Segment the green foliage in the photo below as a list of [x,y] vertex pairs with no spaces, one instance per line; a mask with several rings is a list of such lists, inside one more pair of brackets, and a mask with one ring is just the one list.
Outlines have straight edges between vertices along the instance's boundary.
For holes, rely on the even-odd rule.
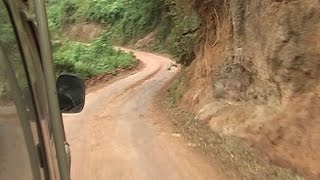
[[80,5],[76,2],[78,1],[64,0],[58,1],[49,1],[48,6],[48,23],[50,28],[54,30],[58,30],[63,25],[66,23],[70,23],[75,22],[75,21],[77,17],[74,16],[79,9]]
[[170,109],[174,108],[177,104],[177,103],[183,96],[183,92],[184,92],[182,88],[184,87],[185,82],[185,78],[182,76],[175,81],[174,81],[170,87],[167,92],[167,104]]
[[143,37],[156,28],[159,23],[161,19],[162,9],[164,4],[164,0],[135,0],[133,1],[129,1],[126,7],[126,12],[122,21],[121,22],[121,28],[124,38],[124,42],[127,42],[133,39],[141,38]]
[[101,0],[97,0],[95,1],[90,1],[89,3],[89,7],[87,10],[86,15],[88,20],[91,21],[95,21],[103,23],[113,24],[123,18],[125,13],[125,2],[120,0],[116,1]]
[[161,20],[162,10],[164,8],[165,0],[133,0],[129,1],[123,0],[93,0],[95,1],[87,0],[62,0],[58,1],[49,1],[48,6],[48,10],[49,24],[52,29],[59,29],[63,25],[67,23],[71,23],[83,21],[93,21],[101,23],[105,23],[112,26],[114,34],[121,34],[122,40],[123,42],[127,42],[133,39],[141,38],[156,28],[160,21]]
[[7,50],[15,50],[16,46],[16,40],[14,35],[13,28],[10,22],[9,15],[5,9],[4,4],[3,5],[1,1],[0,6],[0,42],[3,47]]
[[54,57],[57,73],[66,72],[75,73],[85,78],[88,78],[103,73],[113,71],[118,68],[125,68],[130,66],[135,62],[132,54],[127,54],[119,50],[114,49],[111,44],[110,34],[105,34],[94,40],[91,44],[87,44],[66,40],[62,40],[63,38],[61,31],[64,25],[87,21],[93,21],[111,24],[123,18],[124,14],[124,1],[120,0],[116,1],[106,0],[97,0],[93,1],[85,0],[61,0],[59,1],[50,1],[47,3],[48,9],[48,20],[51,31],[51,35],[54,36],[55,42],[53,43]]
[[[92,21],[106,24],[112,42],[120,44],[126,44],[129,42],[134,42],[144,37],[151,32],[155,32],[157,41],[151,48],[160,51],[165,51],[175,56],[181,64],[189,65],[194,58],[194,47],[199,37],[199,33],[197,30],[200,26],[199,19],[196,13],[191,10],[186,8],[181,5],[180,1],[172,0],[95,0],[61,0],[59,1],[50,1],[48,4],[49,24],[52,29],[59,30],[63,25],[77,22]],[[80,72],[85,76],[91,76],[105,70],[109,70],[110,67],[103,63],[102,57],[96,57],[95,53],[100,47],[104,50],[96,54],[107,54],[111,57],[115,56],[111,50],[111,43],[105,46],[109,48],[104,48],[104,45],[99,38],[87,48],[84,44],[68,42],[57,50],[59,51],[55,55],[57,66],[59,70],[66,70],[72,72]],[[94,64],[99,64],[99,68],[95,68]],[[118,66],[116,63],[109,66]],[[92,72],[89,71],[92,64]],[[96,63],[87,63],[92,61]]]
[[[3,3],[4,2],[0,2],[0,45],[3,49],[8,60],[9,65],[13,69],[18,82],[20,88],[24,88],[27,86],[27,82],[25,77],[25,73],[21,58],[21,56],[17,40],[15,35],[14,28],[11,23],[10,17]],[[1,63],[0,70],[0,101],[4,100],[4,99],[8,100],[10,91],[7,82],[7,75],[6,70],[8,69],[2,69],[7,67],[2,64]]]
[[200,35],[199,31],[201,26],[201,23],[197,14],[191,9],[187,7],[181,5],[177,5],[175,1],[170,1],[165,4],[166,8],[162,8],[165,13],[162,17],[162,19],[157,29],[157,42],[155,45],[154,49],[166,52],[172,54],[176,58],[178,62],[184,65],[189,65],[195,57],[194,51],[194,47],[198,42]]
[[194,46],[198,43],[199,37],[198,28],[199,30],[200,25],[197,14],[190,14],[186,16],[183,16],[179,15],[174,17],[175,23],[176,21],[175,26],[172,30],[171,36],[168,41],[170,45],[168,49],[178,60],[180,64],[181,63],[185,65],[189,65],[195,57],[194,52]]
[[107,72],[111,72],[118,68],[123,68],[130,67],[135,62],[132,54],[128,54],[121,51],[113,48],[110,43],[109,37],[108,35],[104,35],[94,41],[90,44],[86,44],[77,42],[67,41],[62,45],[55,47],[56,51],[55,50],[54,56],[56,67],[58,73],[65,72],[69,72],[78,74],[83,77],[87,78],[103,73]]

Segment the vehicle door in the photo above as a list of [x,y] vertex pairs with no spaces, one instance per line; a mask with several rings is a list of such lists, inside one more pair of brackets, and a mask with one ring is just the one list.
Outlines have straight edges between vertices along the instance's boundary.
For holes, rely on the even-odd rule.
[[[29,10],[32,6],[32,2],[28,7],[17,1],[1,1],[0,2],[0,27],[1,62],[0,85],[0,127],[2,127],[0,138],[0,179],[22,179],[26,180],[31,179],[52,179],[56,180],[60,179],[58,164],[56,157],[56,151],[50,124],[49,113],[47,99],[43,77],[41,62],[39,56],[39,51],[35,29],[33,24],[32,15]],[[2,161],[2,158],[7,160]]]

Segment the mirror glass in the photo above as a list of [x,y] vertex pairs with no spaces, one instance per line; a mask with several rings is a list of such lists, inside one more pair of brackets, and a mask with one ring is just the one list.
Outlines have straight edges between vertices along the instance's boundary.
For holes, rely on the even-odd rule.
[[57,90],[59,101],[60,109],[62,113],[77,113],[81,112],[84,106],[85,102],[85,85],[83,80],[75,75],[67,74],[63,74],[61,75],[60,75],[57,81]]

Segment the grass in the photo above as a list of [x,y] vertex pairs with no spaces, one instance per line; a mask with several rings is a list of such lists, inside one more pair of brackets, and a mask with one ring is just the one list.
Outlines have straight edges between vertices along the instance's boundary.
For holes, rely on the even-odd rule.
[[174,82],[170,89],[168,89],[167,94],[168,92],[167,99],[167,106],[171,109],[173,109],[177,103],[178,99],[181,99],[182,97],[182,90],[178,87],[182,87],[181,82],[182,84],[183,80],[184,79],[180,78]]

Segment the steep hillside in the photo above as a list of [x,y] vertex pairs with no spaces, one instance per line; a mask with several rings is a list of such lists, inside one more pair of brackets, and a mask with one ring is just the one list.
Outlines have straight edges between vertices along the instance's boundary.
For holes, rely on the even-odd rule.
[[218,0],[207,1],[195,0],[184,0],[185,4],[191,4],[198,13],[202,22],[202,36],[199,48],[195,48],[196,57],[192,64],[187,68],[183,78],[183,95],[177,103],[186,110],[194,112],[198,120],[205,122],[215,131],[222,134],[241,138],[270,161],[279,165],[293,168],[298,172],[311,179],[320,179],[320,173],[320,87],[319,78],[320,70],[320,2],[315,0],[226,0],[222,1]]

